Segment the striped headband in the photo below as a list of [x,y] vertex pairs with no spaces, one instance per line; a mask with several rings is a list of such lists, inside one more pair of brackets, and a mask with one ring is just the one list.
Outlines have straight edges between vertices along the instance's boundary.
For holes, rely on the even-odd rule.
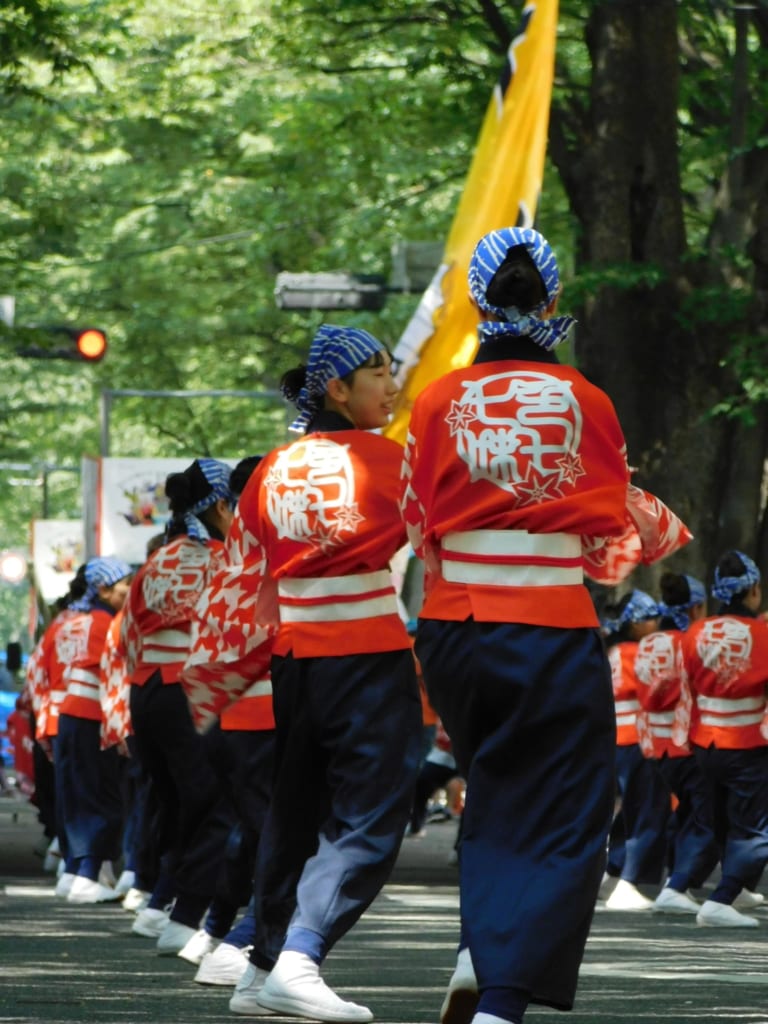
[[735,549],[732,553],[738,556],[746,569],[741,576],[721,576],[718,569],[715,570],[714,581],[711,592],[713,596],[725,604],[729,604],[735,596],[748,590],[756,583],[760,582],[761,576],[759,569],[752,559]]
[[211,488],[210,492],[191,507],[183,517],[188,537],[204,543],[209,540],[211,535],[203,521],[199,518],[201,514],[221,499],[227,500],[233,508],[235,500],[230,487],[231,467],[226,463],[210,458],[203,458],[195,460],[197,466],[202,473]]
[[374,354],[386,350],[383,344],[365,330],[324,324],[318,330],[312,342],[307,363],[305,385],[301,389],[295,403],[300,413],[288,429],[295,432],[305,432],[311,420],[322,407],[328,382],[333,379],[342,378],[360,367]]
[[110,586],[132,574],[134,570],[128,563],[113,557],[94,557],[86,563],[84,574],[87,586],[84,594],[69,606],[72,610],[85,612],[90,611],[98,597],[99,588],[103,586]]
[[[544,311],[559,294],[560,282],[555,255],[546,239],[534,229],[513,227],[496,230],[484,236],[477,244],[470,260],[468,282],[471,295],[481,310],[499,317],[501,321],[484,321],[477,326],[481,342],[491,337],[502,335],[526,336],[546,350],[550,350],[566,339],[575,320],[567,316],[542,319],[535,315]],[[493,278],[505,260],[510,250],[517,246],[524,246],[541,276],[547,297],[546,301],[533,311],[522,312],[515,307],[499,307],[487,302],[486,293]]]
[[660,606],[645,592],[638,590],[633,590],[630,598],[617,617],[604,619],[602,625],[606,635],[618,632],[626,625],[660,617]]
[[694,606],[706,603],[707,597],[705,585],[697,579],[689,575],[683,574],[689,589],[689,600],[685,602],[676,604],[668,604],[663,601],[659,603],[659,609],[663,617],[670,618],[679,630],[685,631],[691,623],[687,611]]

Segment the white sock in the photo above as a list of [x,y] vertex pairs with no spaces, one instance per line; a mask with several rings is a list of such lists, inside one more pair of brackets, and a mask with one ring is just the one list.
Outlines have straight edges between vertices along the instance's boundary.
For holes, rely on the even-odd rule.
[[473,966],[470,951],[468,947],[464,947],[458,952],[457,959],[457,968],[463,968],[469,971],[473,971]]
[[484,1012],[476,1012],[473,1018],[472,1024],[515,1024],[515,1022],[510,1022],[503,1018]]
[[280,953],[274,969],[279,969],[279,974],[283,979],[298,978],[305,978],[309,975],[314,976],[319,976],[319,966],[307,955],[298,951],[286,950]]

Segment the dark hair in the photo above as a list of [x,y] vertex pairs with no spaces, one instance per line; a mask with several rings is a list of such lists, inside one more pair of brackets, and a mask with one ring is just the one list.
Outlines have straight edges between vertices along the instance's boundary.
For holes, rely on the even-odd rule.
[[684,574],[679,574],[667,571],[662,576],[660,580],[660,589],[662,600],[666,605],[671,606],[687,605],[691,599],[691,595],[689,583]]
[[[716,569],[718,574],[721,578],[730,577],[741,577],[747,572],[747,568],[739,555],[736,551],[727,551],[720,559],[717,564]],[[732,595],[729,601],[724,603],[727,607],[741,604],[751,588],[751,584],[744,587],[744,589]]]
[[145,546],[146,556],[148,557],[162,546],[166,540],[166,536],[164,532],[160,532],[149,538]]
[[486,299],[492,305],[503,308],[514,307],[524,314],[547,302],[547,293],[543,279],[525,245],[518,245],[511,248],[489,283],[486,290]]
[[169,507],[174,518],[181,517],[200,501],[211,493],[213,488],[205,476],[197,460],[182,472],[170,474],[166,479],[165,486],[165,492],[169,502]]
[[[736,551],[729,551],[722,556],[717,564],[717,572],[722,577],[738,577],[744,575],[747,571],[744,563]],[[748,586],[745,591],[749,589]]]
[[[287,400],[296,405],[301,390],[306,384],[307,368],[305,364],[301,364],[283,373],[279,387],[281,392]],[[385,365],[385,355],[389,356],[391,362],[392,356],[388,348],[384,347],[375,352],[356,368],[340,378],[344,383],[349,383],[358,369],[369,367],[379,367]]]
[[238,462],[232,471],[230,478],[230,489],[234,497],[237,498],[241,495],[250,477],[262,459],[263,455],[252,455],[244,458]]
[[78,568],[74,576],[70,582],[68,591],[54,603],[53,607],[57,613],[67,608],[73,603],[83,597],[86,592],[88,584],[85,577],[86,563],[82,563]]

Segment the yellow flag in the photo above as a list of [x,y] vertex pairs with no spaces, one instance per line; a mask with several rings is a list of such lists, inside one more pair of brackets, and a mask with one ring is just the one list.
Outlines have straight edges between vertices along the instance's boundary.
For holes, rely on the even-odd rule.
[[470,364],[476,350],[478,314],[469,301],[467,278],[470,257],[478,240],[490,230],[511,226],[532,226],[543,177],[554,66],[558,7],[557,0],[535,0],[524,5],[520,28],[508,51],[503,71],[489,104],[454,221],[445,248],[443,260],[398,343],[394,354],[401,364],[404,383],[395,413],[384,433],[404,444],[412,404],[425,385],[451,369]]

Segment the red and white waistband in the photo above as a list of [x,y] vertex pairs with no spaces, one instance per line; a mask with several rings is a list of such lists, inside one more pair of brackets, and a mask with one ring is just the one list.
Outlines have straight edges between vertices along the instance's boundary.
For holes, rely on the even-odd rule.
[[396,594],[390,573],[387,569],[368,573],[331,577],[283,578],[278,581],[278,596],[281,620],[286,623],[347,621],[399,614]]
[[82,668],[74,667],[66,674],[67,688],[66,695],[88,699],[96,702],[100,701],[99,686],[99,675]]
[[240,699],[253,698],[265,696],[271,696],[273,691],[272,686],[271,679],[267,678],[258,681],[250,685],[246,691],[242,695]]
[[185,660],[190,648],[190,633],[184,630],[166,629],[159,630],[144,637],[141,650],[141,662],[148,664],[171,664]]
[[637,714],[641,707],[638,700],[634,699],[615,701],[616,723],[617,727],[624,726],[630,726],[636,724]]
[[441,541],[442,575],[449,582],[479,585],[520,587],[580,585],[583,581],[583,564],[581,540],[577,535],[559,532],[553,533],[531,533],[526,530],[474,530],[448,534]]
[[701,713],[700,720],[702,725],[721,728],[736,728],[754,725],[759,725],[762,721],[766,707],[766,700],[760,696],[734,699],[724,698],[714,698],[696,694],[696,703]]
[[647,716],[648,725],[652,734],[659,738],[672,738],[672,733],[675,717],[675,711],[664,711],[660,712],[649,712]]

